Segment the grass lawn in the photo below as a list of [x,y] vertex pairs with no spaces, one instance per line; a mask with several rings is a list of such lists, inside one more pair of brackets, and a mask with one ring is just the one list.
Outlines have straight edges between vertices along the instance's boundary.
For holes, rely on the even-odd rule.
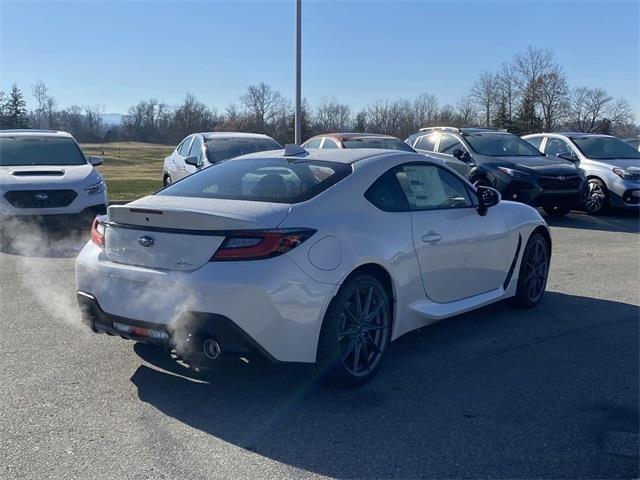
[[162,188],[162,170],[164,158],[170,154],[174,147],[165,145],[136,142],[114,142],[99,144],[81,144],[82,149],[87,156],[95,155],[104,157],[104,164],[98,168],[106,181],[110,200],[133,200]]

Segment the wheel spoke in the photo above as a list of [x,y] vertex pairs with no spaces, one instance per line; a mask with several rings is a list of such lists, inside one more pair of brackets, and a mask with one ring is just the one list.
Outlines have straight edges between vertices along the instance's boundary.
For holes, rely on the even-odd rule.
[[373,350],[377,353],[382,353],[382,351],[375,342],[373,338],[371,336],[370,332],[367,332],[366,340],[371,346]]
[[373,298],[374,288],[372,287],[371,286],[368,292],[366,302],[363,311],[363,317],[367,317],[369,313],[369,311],[371,307],[371,303]]
[[351,341],[347,350],[343,355],[342,360],[343,358],[343,362],[347,362],[346,361],[349,355],[353,350],[356,345],[357,341],[358,341],[357,337],[353,337]]
[[382,308],[384,304],[382,301],[375,306],[373,311],[365,318],[363,319],[363,323],[366,323],[371,322],[372,319],[379,313]]
[[353,372],[357,374],[359,362],[362,344],[356,336],[354,357],[353,364]]
[[369,350],[367,344],[367,342],[363,340],[361,343],[364,356],[364,361],[367,371],[370,370],[371,364],[370,366]]

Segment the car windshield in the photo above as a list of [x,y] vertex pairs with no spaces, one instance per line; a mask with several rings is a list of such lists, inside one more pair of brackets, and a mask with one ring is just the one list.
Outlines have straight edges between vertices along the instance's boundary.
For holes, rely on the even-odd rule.
[[542,156],[544,155],[529,143],[514,135],[506,133],[483,133],[464,134],[464,137],[475,152],[481,155],[494,157],[513,156]]
[[363,137],[361,138],[355,138],[343,140],[343,144],[345,148],[363,148],[384,149],[388,149],[413,152],[415,151],[410,146],[398,139],[381,137]]
[[586,157],[598,160],[621,159],[640,159],[640,153],[630,145],[614,137],[586,136],[582,137],[572,137],[573,141]]
[[211,138],[206,141],[206,148],[207,158],[210,163],[216,163],[228,159],[247,154],[264,151],[281,149],[282,147],[279,143],[272,139],[268,138],[226,138]]
[[0,136],[0,166],[27,166],[38,165],[69,166],[86,164],[85,157],[73,139],[66,137],[42,136]]
[[297,203],[312,198],[344,178],[352,172],[351,165],[340,163],[308,160],[290,161],[280,158],[262,159],[241,159],[224,161],[211,166],[176,183],[159,192],[160,195],[241,200],[280,203]]

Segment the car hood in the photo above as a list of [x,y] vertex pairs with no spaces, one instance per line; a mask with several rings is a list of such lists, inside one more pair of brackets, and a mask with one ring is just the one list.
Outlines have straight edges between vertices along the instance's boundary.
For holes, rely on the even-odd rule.
[[541,156],[539,157],[496,157],[496,165],[523,171],[529,173],[543,175],[561,175],[576,174],[580,172],[573,163],[555,158],[545,157]]
[[604,163],[613,167],[616,167],[627,170],[640,171],[640,159],[608,159],[604,160],[590,160],[594,162]]
[[93,184],[98,182],[103,179],[100,174],[90,164],[82,164],[84,165],[64,166],[39,165],[21,166],[0,166],[0,188],[6,190],[8,186],[12,188],[25,189],[36,188],[40,189],[44,188],[53,189],[81,187]]

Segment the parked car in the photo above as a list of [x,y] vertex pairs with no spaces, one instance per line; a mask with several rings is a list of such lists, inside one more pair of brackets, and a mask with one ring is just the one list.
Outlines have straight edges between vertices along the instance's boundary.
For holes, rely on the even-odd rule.
[[412,135],[405,141],[417,151],[440,159],[443,163],[467,177],[475,186],[489,186],[497,189],[505,199],[522,202],[535,207],[541,207],[550,215],[565,215],[573,208],[581,205],[585,194],[586,182],[583,172],[571,161],[554,157],[547,157],[522,139],[505,131],[495,129],[473,128],[433,127],[421,129],[418,133]]
[[640,151],[640,136],[636,137],[630,138],[623,140],[637,150]]
[[281,145],[271,137],[261,134],[226,132],[208,132],[188,135],[164,161],[163,174],[163,185],[166,186],[208,166],[227,159],[251,153],[270,150],[282,149]]
[[315,136],[303,143],[302,147],[306,149],[341,149],[364,148],[387,149],[414,152],[414,150],[398,138],[388,135],[368,133],[329,133]]
[[585,171],[588,181],[588,193],[584,206],[587,212],[597,214],[605,212],[608,207],[614,207],[637,210],[640,206],[640,153],[630,145],[613,136],[575,132],[547,133],[528,135],[523,138],[550,156],[557,156],[579,163],[581,169]]
[[544,293],[550,261],[551,241],[547,225],[536,210],[523,204],[500,200],[499,192],[487,187],[474,187],[464,177],[419,153],[369,149],[304,150],[292,144],[283,151],[257,153],[216,164],[158,192],[126,205],[109,207],[107,216],[96,219],[90,241],[83,249],[76,262],[78,299],[86,323],[96,332],[106,332],[133,340],[169,346],[187,357],[217,359],[222,353],[247,357],[256,352],[278,362],[314,362],[321,374],[343,383],[358,384],[368,379],[378,368],[389,342],[418,327],[510,297],[523,308],[537,305]]
[[101,156],[86,158],[76,141],[68,132],[24,129],[0,131],[0,224],[3,217],[36,218],[52,221],[56,220],[68,226],[80,226],[82,222],[90,224],[94,217],[106,213],[107,203],[107,190],[103,178],[94,167],[103,163]]

